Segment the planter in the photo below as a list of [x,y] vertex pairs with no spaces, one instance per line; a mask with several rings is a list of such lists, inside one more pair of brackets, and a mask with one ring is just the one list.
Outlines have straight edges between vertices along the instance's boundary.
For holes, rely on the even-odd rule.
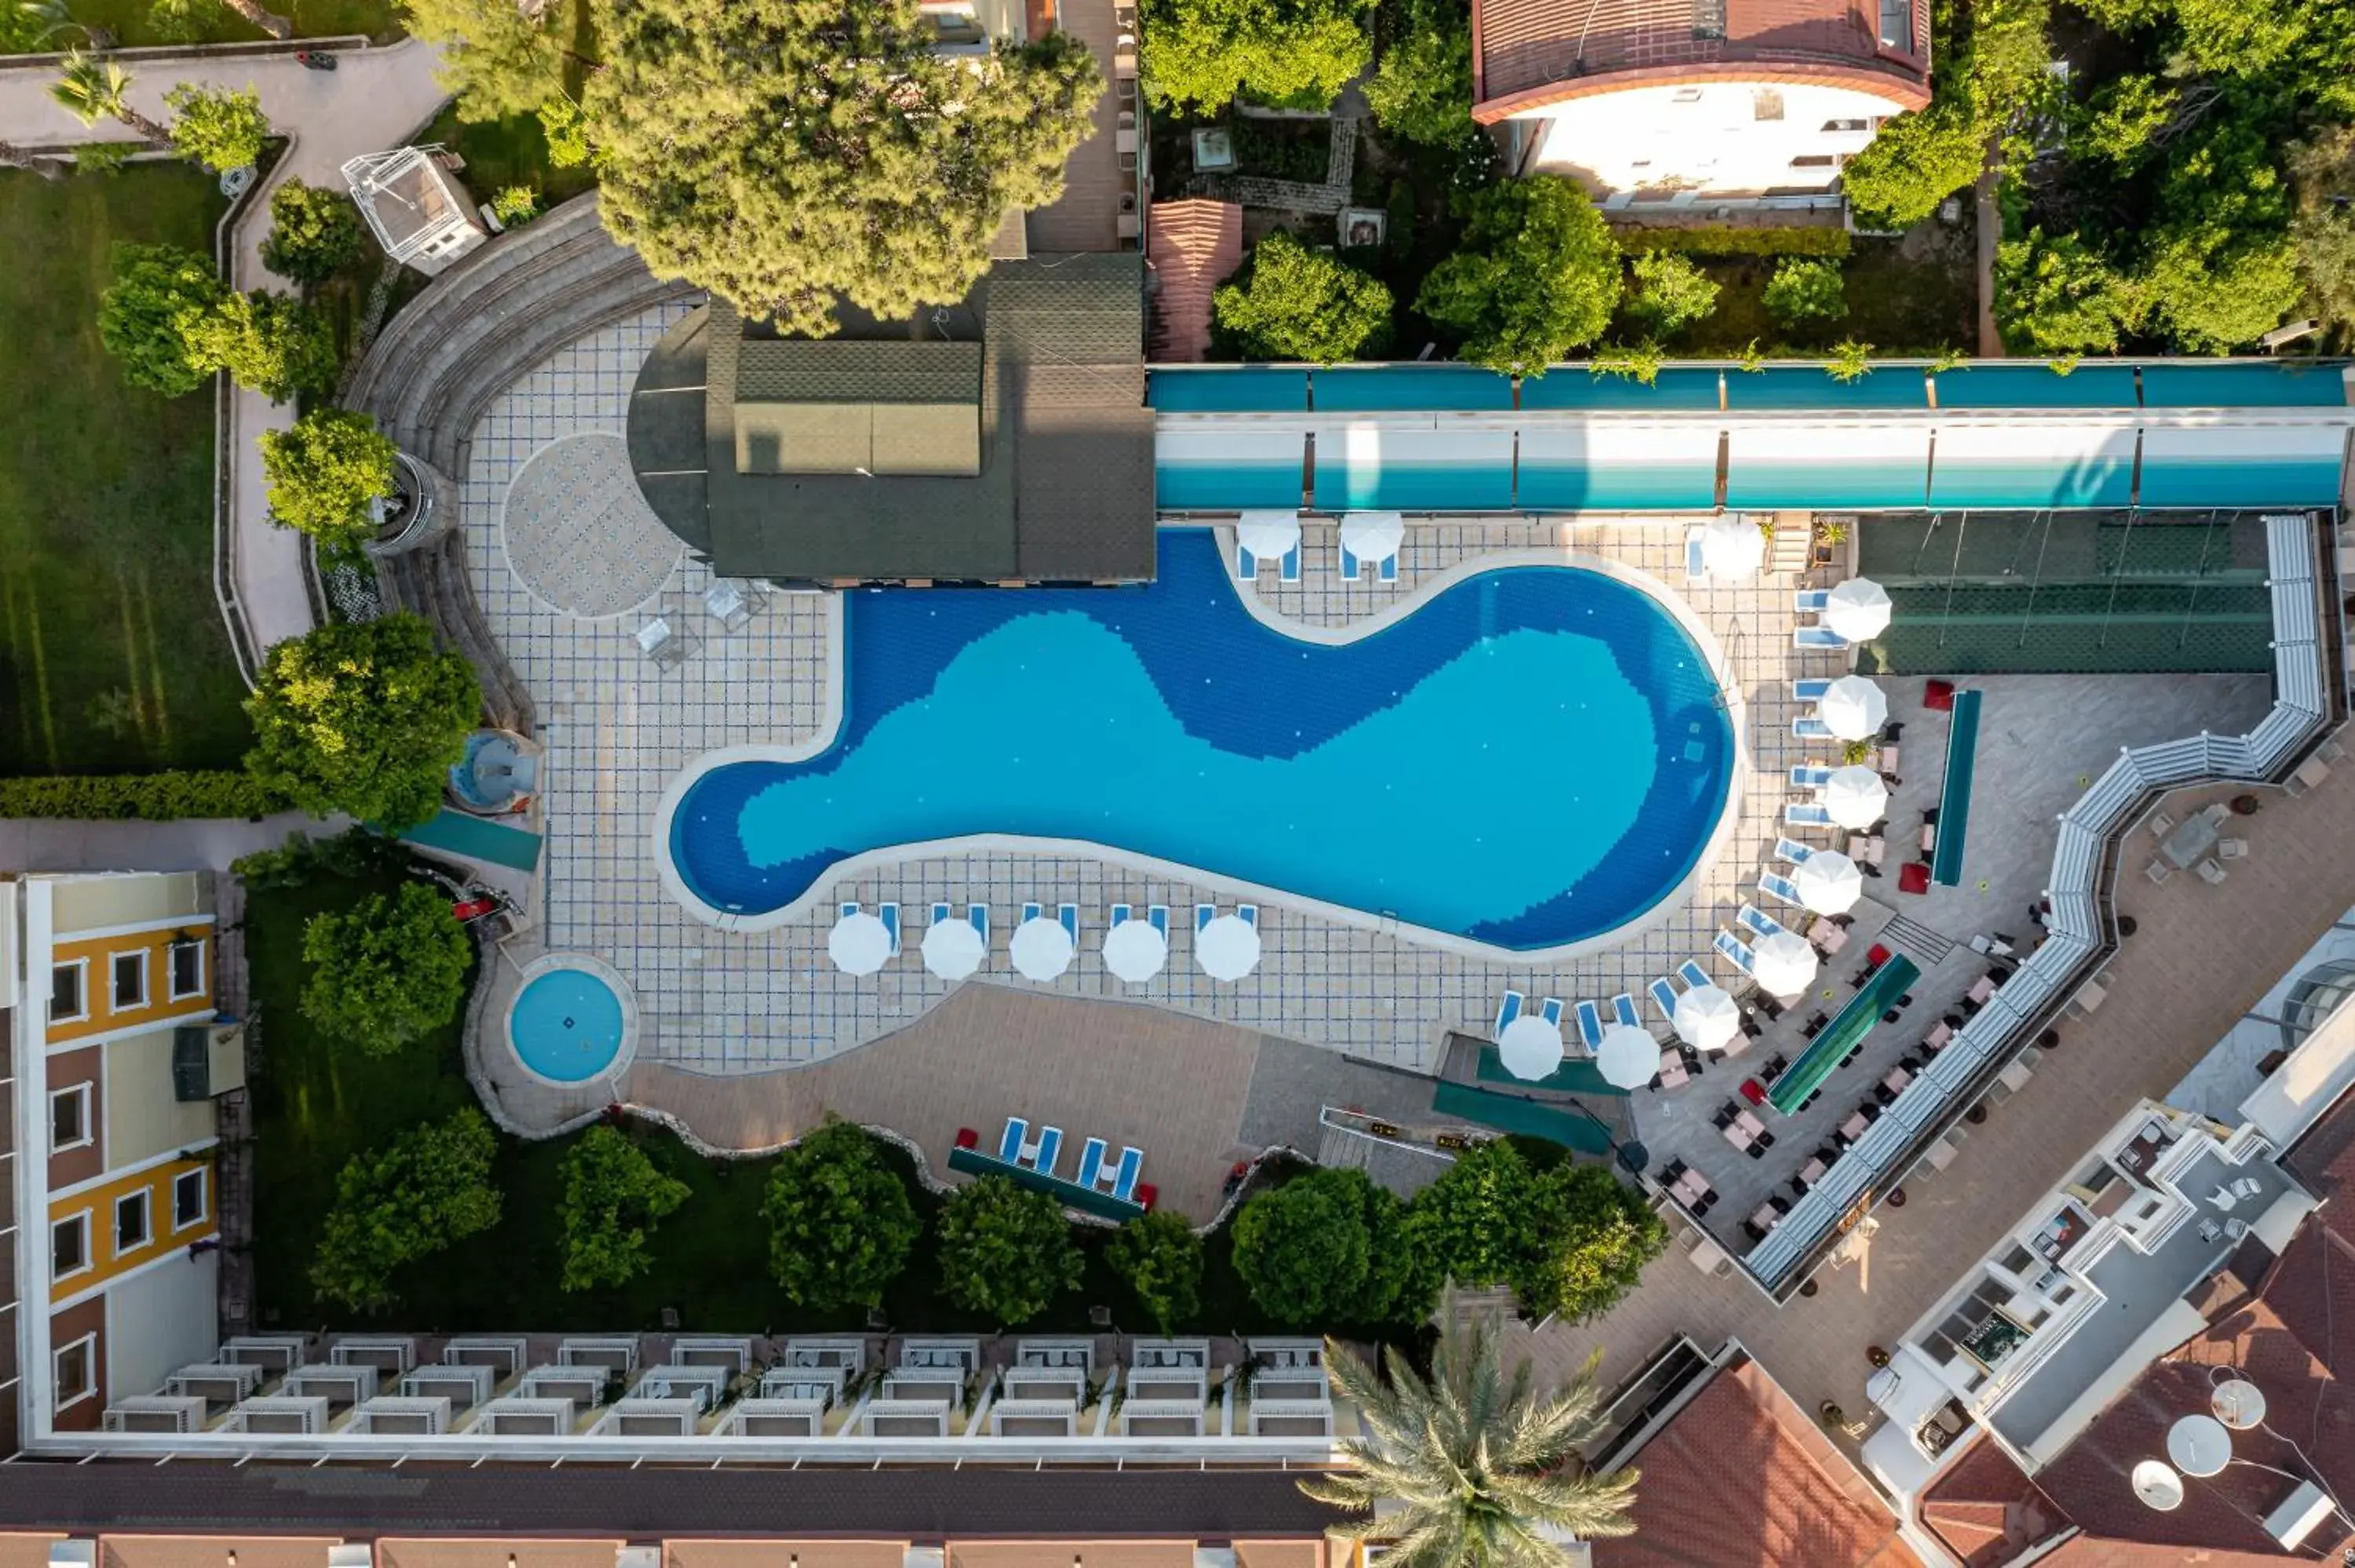
[[2057,1048],[2062,1040],[2057,1029],[2046,1029],[2038,1036],[2037,1044],[2040,1049],[2050,1052]]
[[2249,817],[2257,814],[2261,807],[2259,798],[2254,794],[2244,793],[2232,798],[2230,803],[2230,809],[2234,815]]
[[1987,1107],[1982,1103],[1971,1106],[1966,1113],[1965,1120],[1972,1126],[1983,1125],[1987,1116]]
[[404,452],[396,453],[394,493],[384,503],[384,518],[376,539],[367,546],[369,554],[380,556],[399,556],[413,550],[442,534],[454,516],[454,510],[441,503],[447,483],[433,468]]
[[1885,1349],[1876,1344],[1869,1347],[1866,1352],[1868,1362],[1876,1369],[1884,1368],[1890,1364],[1891,1355]]
[[2138,928],[2138,923],[2130,916],[2120,916],[2115,922],[2116,936],[2122,940],[2133,936]]

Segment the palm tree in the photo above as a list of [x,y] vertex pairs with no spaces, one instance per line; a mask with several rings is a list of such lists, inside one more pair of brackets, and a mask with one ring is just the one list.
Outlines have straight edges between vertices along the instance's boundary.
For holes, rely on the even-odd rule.
[[[1440,1309],[1445,1325],[1426,1382],[1394,1347],[1386,1351],[1387,1382],[1359,1358],[1328,1340],[1325,1360],[1333,1383],[1358,1404],[1369,1436],[1342,1446],[1355,1468],[1299,1483],[1309,1497],[1364,1513],[1336,1528],[1345,1538],[1393,1540],[1397,1568],[1559,1568],[1568,1561],[1559,1541],[1627,1535],[1636,1528],[1628,1515],[1638,1474],[1626,1468],[1604,1478],[1589,1472],[1578,1449],[1604,1427],[1591,1362],[1570,1384],[1542,1397],[1531,1392],[1531,1366],[1524,1360],[1508,1380],[1502,1370],[1499,1340],[1490,1320],[1461,1311],[1452,1293]],[[1377,1519],[1370,1510],[1382,1499],[1401,1505]]]
[[48,180],[56,181],[63,177],[59,161],[51,157],[42,156],[4,142],[0,142],[0,165],[30,171]]
[[61,68],[59,79],[51,86],[52,98],[89,127],[103,118],[119,120],[155,145],[169,144],[169,133],[163,125],[130,106],[125,96],[133,78],[112,60],[95,58],[77,48],[69,53]]

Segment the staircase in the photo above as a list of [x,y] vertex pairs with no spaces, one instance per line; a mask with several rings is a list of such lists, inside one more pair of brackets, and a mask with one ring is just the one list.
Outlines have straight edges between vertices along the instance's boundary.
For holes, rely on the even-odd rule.
[[1945,959],[1958,944],[1938,932],[1901,914],[1893,915],[1879,934],[1878,940],[1915,959],[1925,970]]
[[1774,514],[1774,530],[1765,571],[1770,574],[1802,574],[1807,569],[1813,535],[1814,514],[1805,511],[1783,511]]

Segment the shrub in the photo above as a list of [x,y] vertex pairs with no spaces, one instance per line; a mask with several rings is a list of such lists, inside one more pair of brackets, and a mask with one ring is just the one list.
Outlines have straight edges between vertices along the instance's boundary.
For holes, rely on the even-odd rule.
[[1781,262],[1763,291],[1762,302],[1770,314],[1787,330],[1838,321],[1847,314],[1841,272],[1836,264],[1822,260],[1785,260]]
[[274,401],[286,401],[301,391],[320,391],[333,385],[340,366],[329,319],[297,299],[268,291],[226,294],[209,313],[183,314],[177,322],[189,362],[205,371],[225,370],[239,387],[261,393]]
[[1550,1313],[1572,1323],[1589,1320],[1607,1311],[1637,1283],[1643,1267],[1667,1248],[1667,1229],[1638,1193],[1619,1181],[1606,1166],[1565,1162],[1534,1178],[1529,1260],[1525,1272],[1516,1280],[1525,1310],[1541,1317]]
[[1465,334],[1462,357],[1506,374],[1538,376],[1573,349],[1595,341],[1608,325],[1623,288],[1619,253],[1609,229],[1583,191],[1565,178],[1541,175],[1491,186],[1469,199],[1462,248],[1428,273],[1415,304],[1427,318]]
[[1377,279],[1325,253],[1308,249],[1288,233],[1276,230],[1257,245],[1244,282],[1220,286],[1213,299],[1217,325],[1236,336],[1245,358],[1298,360],[1327,364],[1348,360],[1388,339],[1391,307],[1390,290]]
[[2041,228],[2030,229],[2025,238],[2001,241],[1997,253],[1995,310],[2007,340],[2016,348],[2046,355],[2113,352],[2143,313],[2138,289],[2073,233],[2048,238]]
[[286,431],[264,431],[259,439],[271,515],[275,522],[312,536],[330,561],[356,556],[378,527],[371,505],[394,491],[396,448],[368,414],[337,408],[319,408],[303,416]]
[[191,355],[182,321],[209,314],[228,293],[210,259],[197,252],[168,245],[142,245],[116,242],[110,252],[113,281],[101,295],[98,324],[101,344],[119,362],[126,382],[173,397],[201,387],[211,370]]
[[1178,1324],[1191,1319],[1199,1309],[1203,1257],[1202,1243],[1184,1216],[1167,1211],[1152,1211],[1126,1223],[1106,1245],[1106,1262],[1115,1275],[1128,1286],[1162,1335],[1169,1335]]
[[1862,227],[1888,230],[1909,228],[1930,217],[1946,197],[1974,183],[1986,159],[1987,132],[1966,113],[1941,101],[1926,110],[1903,113],[1890,121],[1842,170],[1841,187]]
[[1270,122],[1237,117],[1228,126],[1237,173],[1317,185],[1323,184],[1329,166],[1330,125],[1324,122]]
[[341,812],[397,831],[423,821],[439,809],[450,766],[457,762],[481,712],[481,696],[472,668],[464,658],[439,651],[424,620],[403,611],[369,622],[331,624],[271,647],[247,707],[257,738],[246,759],[250,773],[262,788],[318,817]]
[[1626,308],[1630,313],[1654,333],[1666,334],[1710,314],[1715,309],[1721,288],[1683,254],[1657,250],[1636,256],[1631,269],[1637,291]]
[[645,1245],[659,1221],[679,1208],[691,1193],[687,1183],[665,1174],[642,1148],[611,1127],[596,1126],[588,1130],[561,1160],[564,1192],[559,1204],[565,1256],[560,1285],[567,1292],[624,1285],[651,1268],[653,1261]]
[[1057,1293],[1079,1286],[1083,1262],[1057,1202],[1046,1194],[1021,1188],[1004,1177],[987,1175],[952,1192],[938,1213],[939,1256],[943,1293],[959,1308],[985,1315],[1003,1328],[1020,1323],[1044,1311]]
[[539,195],[536,187],[523,185],[505,186],[495,194],[489,205],[493,215],[503,227],[510,228],[523,225],[539,215],[540,207]]
[[1427,1314],[1438,1283],[1430,1262],[1397,1199],[1354,1169],[1319,1169],[1251,1199],[1236,1214],[1232,1228],[1234,1266],[1259,1308],[1280,1321],[1297,1325],[1373,1324],[1418,1319]]
[[1615,231],[1621,247],[1631,253],[1670,252],[1710,257],[1759,257],[1789,255],[1843,258],[1851,252],[1851,238],[1844,228],[1823,227],[1790,228],[1780,227],[1753,228],[1694,227],[1690,228],[1625,228]]
[[168,821],[188,819],[259,817],[285,808],[287,801],[245,772],[191,770],[140,775],[38,777],[0,779],[0,818],[99,821],[120,820]]
[[1384,133],[1429,146],[1447,146],[1474,132],[1471,108],[1473,90],[1469,8],[1464,0],[1398,0],[1383,11],[1383,44],[1377,73],[1362,89],[1369,109]]
[[264,266],[299,284],[317,285],[357,259],[363,249],[363,232],[357,208],[344,193],[290,178],[273,193],[271,206],[272,228],[260,251]]
[[348,1161],[336,1180],[336,1202],[326,1217],[309,1277],[321,1298],[364,1308],[381,1307],[390,1301],[389,1278],[396,1269],[492,1227],[501,1216],[502,1196],[489,1181],[497,1139],[482,1113],[469,1106],[439,1123],[423,1124]]
[[471,943],[441,889],[424,883],[406,882],[393,894],[370,895],[344,912],[324,912],[314,916],[305,928],[304,957],[314,968],[300,1001],[304,1015],[325,1031],[368,1055],[389,1054],[454,1018],[464,997]]
[[901,1178],[880,1161],[875,1139],[856,1124],[830,1119],[779,1156],[762,1209],[771,1227],[770,1270],[793,1305],[820,1311],[880,1305],[884,1290],[900,1273],[922,1230]]
[[241,92],[183,80],[165,92],[165,102],[174,116],[169,130],[174,151],[216,173],[258,164],[272,127],[260,107],[258,92],[250,88]]
[[1372,50],[1365,19],[1371,0],[1147,0],[1142,10],[1142,88],[1154,107],[1215,112],[1241,95],[1299,109],[1326,109],[1365,67]]
[[590,124],[579,103],[559,91],[538,108],[537,114],[548,148],[549,164],[559,168],[576,167],[591,163],[596,155]]

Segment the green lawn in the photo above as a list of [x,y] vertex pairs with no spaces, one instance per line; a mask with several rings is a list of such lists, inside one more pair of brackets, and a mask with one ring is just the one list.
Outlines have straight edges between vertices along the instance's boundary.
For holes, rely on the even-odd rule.
[[0,172],[0,385],[14,393],[0,429],[0,772],[16,773],[135,771],[172,767],[235,767],[250,740],[240,683],[211,586],[213,397],[208,390],[174,400],[128,387],[98,341],[96,313],[113,240],[169,241],[209,253],[224,204],[212,179],[178,164],[152,164],[49,183],[26,172]]
[[[498,1226],[394,1277],[399,1302],[381,1315],[357,1314],[314,1298],[305,1275],[341,1168],[353,1153],[474,1101],[461,1067],[456,1025],[392,1058],[367,1058],[321,1036],[300,1013],[302,927],[315,912],[342,908],[399,882],[401,872],[391,866],[360,876],[323,875],[299,889],[250,891],[245,935],[260,1042],[254,1074],[257,1286],[261,1322],[278,1327],[398,1327],[417,1331],[654,1330],[673,1307],[686,1329],[717,1333],[858,1329],[863,1312],[815,1313],[789,1306],[767,1275],[768,1230],[761,1212],[772,1160],[707,1161],[668,1134],[632,1121],[625,1129],[694,1193],[653,1238],[654,1271],[623,1290],[562,1292],[556,1213],[566,1139],[532,1142],[504,1139],[494,1174],[506,1205]],[[959,1312],[940,1296],[931,1222],[940,1200],[911,1181],[927,1234],[885,1302],[893,1326],[915,1331],[987,1330],[997,1326]],[[1086,1330],[1091,1305],[1107,1305],[1121,1330],[1149,1332],[1151,1326],[1102,1260],[1103,1229],[1081,1230],[1088,1271],[1082,1283],[1029,1327],[1045,1331]],[[1253,1308],[1231,1266],[1226,1234],[1209,1237],[1198,1333],[1284,1331]]]
[[459,120],[454,105],[447,107],[416,140],[420,144],[439,143],[463,156],[466,164],[459,177],[477,203],[488,203],[500,189],[517,185],[531,186],[541,194],[543,209],[595,187],[594,172],[585,165],[560,169],[548,161],[547,143],[536,115],[520,115],[495,121],[470,122]]
[[[157,28],[151,20],[155,0],[74,0],[71,8],[75,21],[112,30],[120,48],[181,42],[208,43],[257,41],[269,37],[227,6],[200,0],[190,7],[191,26],[186,33]],[[400,37],[403,30],[393,0],[261,0],[266,8],[290,20],[296,37],[315,37],[363,35],[381,43]]]

